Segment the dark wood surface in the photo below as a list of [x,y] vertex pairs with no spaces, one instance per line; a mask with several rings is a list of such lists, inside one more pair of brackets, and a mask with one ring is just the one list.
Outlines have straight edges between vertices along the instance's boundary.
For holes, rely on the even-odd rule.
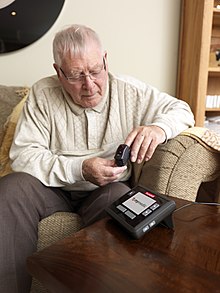
[[[152,293],[163,292],[190,292],[207,293],[220,292],[220,207],[199,205],[193,205],[175,212],[173,216],[175,227],[174,231],[159,225],[138,240],[131,239],[111,218],[106,218],[51,246],[29,257],[27,263],[29,272],[43,283],[52,293],[69,292],[124,293],[133,292],[148,292]],[[186,201],[175,199],[178,207],[184,205]]]

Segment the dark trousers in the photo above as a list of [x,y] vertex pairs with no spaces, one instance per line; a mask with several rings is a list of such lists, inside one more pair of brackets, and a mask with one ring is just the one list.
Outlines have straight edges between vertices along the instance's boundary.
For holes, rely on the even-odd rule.
[[37,179],[30,175],[25,173],[13,173],[0,179],[0,292],[9,293],[25,293],[30,291],[31,281],[31,276],[27,273],[26,266],[26,258],[36,251],[38,232],[38,224],[40,220],[58,211],[77,212],[81,215],[85,226],[105,216],[104,209],[110,204],[129,190],[129,188],[126,184],[118,182],[112,183],[91,192],[67,192],[57,188],[46,187]]

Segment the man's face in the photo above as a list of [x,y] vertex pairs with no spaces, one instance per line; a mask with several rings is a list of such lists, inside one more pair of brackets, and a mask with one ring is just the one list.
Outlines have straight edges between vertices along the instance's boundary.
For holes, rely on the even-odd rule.
[[61,69],[55,64],[54,65],[58,75],[58,77],[62,85],[72,98],[74,102],[82,107],[86,108],[90,108],[94,107],[99,104],[103,97],[107,88],[108,76],[106,53],[103,57],[103,53],[100,49],[96,44],[92,43],[87,46],[87,50],[82,54],[72,57],[68,54],[62,62]]

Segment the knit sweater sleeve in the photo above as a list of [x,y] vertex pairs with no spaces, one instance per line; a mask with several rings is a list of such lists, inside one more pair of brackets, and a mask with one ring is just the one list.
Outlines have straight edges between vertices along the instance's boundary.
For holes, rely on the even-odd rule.
[[194,126],[194,117],[190,108],[188,104],[183,101],[178,99],[163,92],[158,91],[156,88],[149,86],[146,92],[146,96],[149,101],[147,108],[148,110],[148,114],[145,114],[143,120],[143,124],[148,124],[155,125],[161,127],[165,131],[167,140],[176,136],[183,131],[188,128]]
[[80,157],[70,157],[67,155],[61,154],[63,153],[55,150],[55,146],[51,146],[51,131],[52,123],[50,114],[51,110],[43,97],[43,92],[36,90],[33,86],[28,99],[24,106],[23,111],[17,125],[13,143],[12,144],[10,152],[10,157],[12,161],[12,169],[17,172],[19,171],[28,173],[34,176],[47,186],[60,187],[71,185],[78,181],[84,180],[82,174],[82,167],[81,167],[83,159]]
[[194,118],[191,110],[188,104],[166,93],[160,91],[156,88],[131,77],[120,76],[119,80],[119,84],[121,84],[120,96],[126,98],[123,105],[123,99],[119,100],[121,104],[120,106],[122,109],[126,109],[125,114],[126,127],[131,131],[132,129],[141,125],[156,125],[163,129],[166,135],[166,139],[171,139],[189,127],[194,127]]

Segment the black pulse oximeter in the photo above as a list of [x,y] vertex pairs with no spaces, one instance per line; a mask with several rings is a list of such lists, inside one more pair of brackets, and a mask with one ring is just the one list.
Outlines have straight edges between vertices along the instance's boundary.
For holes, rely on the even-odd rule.
[[142,186],[137,186],[128,192],[112,204],[105,211],[129,232],[133,237],[138,239],[157,225],[162,222],[168,227],[173,228],[172,213],[175,209],[176,205],[174,201],[169,199],[165,196],[151,191]]
[[125,166],[127,163],[130,157],[130,148],[129,146],[125,144],[120,144],[122,145],[119,145],[117,149],[114,157],[116,165],[120,167],[121,166]]

